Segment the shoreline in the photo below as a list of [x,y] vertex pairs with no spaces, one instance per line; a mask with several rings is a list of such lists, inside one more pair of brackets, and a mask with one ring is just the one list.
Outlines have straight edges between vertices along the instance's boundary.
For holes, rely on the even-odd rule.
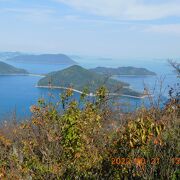
[[[38,88],[51,89],[51,88],[54,89],[58,89],[71,90],[78,93],[83,94],[83,92],[72,88],[63,87],[57,86],[41,86],[37,85],[34,87]],[[92,93],[88,94],[85,95],[93,97],[96,96]]]
[[159,76],[157,74],[155,75],[112,75],[112,77],[120,77],[118,76],[123,77],[146,77]]
[[[57,86],[41,86],[37,85],[34,87],[38,88],[51,89],[51,88],[54,89],[59,89],[70,90],[70,89],[75,92],[82,94],[83,94],[83,92],[72,88],[63,87]],[[113,93],[109,93],[110,96],[118,96],[137,99],[142,99],[146,98],[150,96],[153,96],[151,95],[145,95],[138,97],[140,96],[136,96],[121,94]],[[92,93],[88,94],[85,95],[92,97],[95,97],[96,95]]]
[[[118,96],[130,98],[139,99],[143,99],[149,97],[153,97],[153,95],[149,94],[140,96],[136,96],[123,94],[111,93],[108,94],[111,96]],[[39,86],[37,85],[34,87],[38,88],[55,89],[62,89],[66,90],[70,89],[74,91],[75,92],[82,94],[83,94],[83,92],[75,89],[65,87],[55,86]],[[28,73],[30,74],[0,74],[0,76],[27,76],[42,77],[46,77],[46,75],[36,74]],[[85,95],[92,97],[95,97],[96,95],[92,93],[88,94]],[[126,86],[126,88],[129,88],[129,86]],[[133,75],[128,75],[131,76],[135,76]],[[123,74],[122,76],[124,76]]]
[[117,96],[125,97],[129,98],[140,99],[148,98],[149,96],[153,96],[151,95],[147,95],[139,96],[135,96],[122,94],[117,94],[111,93],[108,95]]

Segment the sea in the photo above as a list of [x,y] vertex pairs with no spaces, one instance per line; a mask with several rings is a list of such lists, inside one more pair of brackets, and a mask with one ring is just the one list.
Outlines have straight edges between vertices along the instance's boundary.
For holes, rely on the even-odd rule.
[[[131,88],[135,90],[143,92],[144,88],[148,89],[154,96],[152,101],[157,104],[159,98],[161,98],[163,103],[167,102],[168,98],[168,94],[169,88],[180,82],[176,74],[171,67],[166,59],[158,59],[136,58],[132,59],[124,58],[106,58],[87,56],[71,56],[72,60],[73,59],[81,66],[88,69],[93,68],[100,66],[107,67],[112,67],[127,66],[142,67],[146,68],[157,73],[157,76],[120,76],[112,77],[118,80],[129,83]],[[37,76],[27,76],[5,75],[0,77],[0,121],[8,121],[12,117],[16,117],[19,121],[27,119],[31,117],[30,108],[31,105],[37,104],[38,99],[45,98],[49,102],[53,101],[52,96],[57,100],[62,92],[62,90],[53,90],[37,88],[36,86],[37,82],[43,77]],[[5,62],[19,68],[22,68],[33,74],[45,74],[50,72],[64,69],[70,66],[66,65],[38,64],[40,63],[33,64],[25,62],[20,63],[14,62]],[[140,108],[142,106],[150,106],[150,102],[149,98],[141,99],[122,97],[117,97],[118,101],[123,104],[125,111],[128,111]],[[79,93],[74,93],[75,98],[79,98]]]

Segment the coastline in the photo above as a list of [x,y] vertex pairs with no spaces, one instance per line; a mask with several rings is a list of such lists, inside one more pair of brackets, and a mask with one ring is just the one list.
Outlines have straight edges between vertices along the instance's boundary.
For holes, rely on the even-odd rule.
[[[118,96],[137,99],[142,99],[146,98],[150,96],[152,97],[152,96],[150,93],[149,95],[135,96],[123,94],[111,93],[108,94],[111,96]],[[83,94],[83,92],[76,89],[68,88],[67,87],[53,86],[49,87],[51,86],[39,86],[37,85],[34,87],[38,88],[55,89],[62,89],[66,90],[70,89],[74,91],[75,92],[82,94]],[[25,74],[0,74],[0,76],[27,76],[42,77],[47,77],[44,75],[38,74],[26,73],[28,74],[23,73]],[[85,95],[92,97],[95,97],[96,95],[92,93],[88,94]],[[127,89],[130,86],[126,86]],[[128,75],[131,76],[135,76],[133,75]],[[121,76],[125,76],[127,75],[123,75]]]
[[151,96],[153,95],[149,95],[135,96],[130,95],[120,94],[110,93],[109,95],[115,96],[119,96],[124,97],[138,99],[142,99],[146,98],[150,96]]
[[[57,86],[41,86],[37,85],[34,87],[38,88],[51,89],[51,88],[54,89],[58,89],[71,90],[78,93],[83,94],[83,92],[72,88],[63,87]],[[85,95],[93,97],[96,96],[92,93],[88,94]]]
[[112,75],[112,77],[148,77],[157,76],[157,74],[153,75]]
[[[83,92],[72,88],[63,87],[57,86],[41,86],[37,85],[34,87],[38,88],[51,89],[51,88],[54,89],[62,89],[67,90],[71,89],[73,91],[78,93],[83,94]],[[137,99],[142,99],[146,98],[150,96],[153,96],[151,95],[145,95],[138,97],[140,96],[136,96],[121,94],[113,93],[109,93],[110,96],[118,96]],[[92,97],[95,97],[96,95],[92,93],[88,94],[85,95]]]

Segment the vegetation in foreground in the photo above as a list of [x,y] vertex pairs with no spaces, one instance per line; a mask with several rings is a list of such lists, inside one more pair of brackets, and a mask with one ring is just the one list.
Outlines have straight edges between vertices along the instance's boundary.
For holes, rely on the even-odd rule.
[[86,97],[85,93],[81,95],[81,101],[76,101],[73,97],[73,92],[69,89],[61,97],[59,101],[56,105],[46,103],[43,99],[39,100],[38,104],[31,107],[33,115],[31,121],[18,124],[4,124],[0,130],[0,179],[97,179],[171,179],[175,180],[180,178],[180,141],[180,113],[179,90],[171,89],[169,93],[170,97],[169,101],[163,108],[153,107],[149,109],[143,108],[132,113],[125,114],[121,113],[115,104],[109,104],[106,89],[103,86],[96,91],[96,97],[93,102]]

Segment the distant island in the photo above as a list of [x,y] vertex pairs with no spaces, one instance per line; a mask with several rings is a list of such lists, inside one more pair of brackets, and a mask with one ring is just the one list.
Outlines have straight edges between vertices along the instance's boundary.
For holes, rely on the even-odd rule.
[[53,88],[66,89],[71,88],[75,91],[81,93],[86,86],[92,95],[100,86],[105,85],[111,94],[116,95],[120,95],[132,97],[136,98],[140,98],[143,97],[143,94],[135,91],[129,88],[129,84],[112,79],[106,79],[106,76],[98,74],[83,68],[81,66],[75,65],[63,70],[50,73],[45,77],[41,79],[40,80],[37,85],[37,87],[42,88]]
[[129,76],[140,76],[155,75],[157,74],[153,72],[148,70],[145,68],[138,68],[130,66],[126,67],[122,67],[114,68],[103,67],[99,67],[92,69],[90,69],[91,71],[102,74],[106,75],[110,75],[112,76],[116,75]]
[[18,56],[22,55],[22,53],[18,52],[0,52],[0,61],[4,61],[4,60]]
[[39,55],[23,55],[17,56],[7,59],[7,61],[17,62],[24,63],[32,63],[37,64],[35,63],[46,64],[50,64],[54,65],[59,64],[67,64],[72,65],[77,64],[76,62],[66,55],[62,54],[43,54]]
[[28,72],[26,70],[17,68],[13,66],[3,62],[0,62],[0,75],[6,75],[21,74],[28,74]]

